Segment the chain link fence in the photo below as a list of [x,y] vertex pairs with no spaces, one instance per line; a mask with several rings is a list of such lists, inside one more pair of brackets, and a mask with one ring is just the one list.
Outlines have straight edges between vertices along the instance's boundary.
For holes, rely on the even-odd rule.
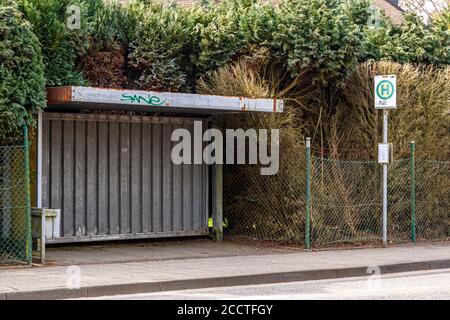
[[344,161],[312,157],[311,182],[311,242],[313,246],[320,246],[350,241],[357,242],[378,240],[382,231],[381,210],[381,179],[382,173],[381,168],[377,163],[361,161]]
[[415,231],[417,240],[450,240],[450,161],[438,161],[416,160],[415,167]]
[[31,228],[30,205],[30,198],[27,138],[24,143],[11,142],[0,145],[0,265],[15,263],[31,263]]
[[390,241],[398,243],[412,241],[412,214],[411,205],[413,200],[411,191],[412,183],[411,169],[412,159],[402,159],[393,161],[388,167],[389,168],[388,177],[388,237]]
[[288,144],[280,147],[280,150],[287,149],[298,154],[298,158],[292,157],[280,151],[279,170],[277,175],[263,177],[260,173],[260,167],[256,165],[224,165],[224,171],[223,175],[224,181],[224,217],[228,220],[228,225],[225,230],[230,236],[262,240],[303,242],[305,238],[305,163],[306,165],[304,149],[302,143],[294,143],[288,139],[284,139],[280,142]]
[[[312,156],[308,165],[304,144],[297,149],[289,148],[290,157],[280,152],[280,170],[276,176],[260,176],[258,166],[225,166],[224,175],[224,213],[228,222],[226,233],[230,236],[262,240],[298,242],[309,242],[314,247],[334,246],[347,243],[362,245],[382,242],[382,166],[375,161],[348,161]],[[430,241],[450,239],[450,161],[415,160],[412,152],[410,159],[395,160],[389,165],[388,186],[388,239],[392,242]],[[306,180],[308,170],[310,174],[310,206],[308,223]]]

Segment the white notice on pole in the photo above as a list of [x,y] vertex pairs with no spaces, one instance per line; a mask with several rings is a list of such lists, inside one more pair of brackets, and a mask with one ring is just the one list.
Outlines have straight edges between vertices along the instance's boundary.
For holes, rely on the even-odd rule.
[[388,143],[381,143],[379,144],[378,145],[378,163],[383,164],[389,164],[390,150],[389,146],[390,147]]

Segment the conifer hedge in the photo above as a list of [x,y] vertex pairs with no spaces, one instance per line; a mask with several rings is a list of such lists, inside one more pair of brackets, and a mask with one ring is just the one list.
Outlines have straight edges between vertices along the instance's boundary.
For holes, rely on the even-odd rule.
[[[283,75],[278,85],[281,94],[309,92],[321,86],[338,86],[346,80],[359,63],[369,60],[431,65],[442,67],[450,63],[450,31],[448,10],[426,25],[415,15],[406,15],[404,24],[396,27],[368,0],[282,0],[275,4],[260,0],[222,0],[219,4],[212,0],[203,0],[189,7],[163,4],[150,0],[131,0],[122,5],[100,0],[0,0],[2,15],[0,22],[1,38],[1,88],[0,103],[2,117],[20,119],[28,112],[43,106],[42,78],[44,73],[45,86],[84,85],[118,88],[135,88],[164,91],[195,92],[199,79],[222,67],[233,64],[243,57],[257,62],[262,60]],[[75,5],[79,10],[79,28],[68,28],[74,14],[68,9]],[[17,127],[16,120],[8,125]]]
[[33,124],[33,115],[39,110],[45,106],[45,84],[41,51],[37,37],[35,35],[29,22],[25,20],[23,16],[12,3],[7,3],[4,1],[0,8],[0,138],[4,138],[12,135],[24,124]]

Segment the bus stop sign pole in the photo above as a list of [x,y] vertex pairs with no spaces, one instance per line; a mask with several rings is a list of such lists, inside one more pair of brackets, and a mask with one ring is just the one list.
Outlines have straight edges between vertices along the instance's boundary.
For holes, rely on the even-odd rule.
[[383,165],[382,197],[383,229],[382,239],[385,246],[387,243],[388,213],[388,165],[392,160],[392,145],[388,143],[388,109],[396,109],[397,106],[396,101],[396,75],[384,75],[382,76],[375,76],[374,83],[374,88],[375,96],[374,94],[375,109],[379,109],[383,110],[383,143],[378,145],[378,163]]
[[[387,199],[388,195],[388,163],[383,163],[383,219],[383,244],[386,245],[387,243],[387,207],[388,203]],[[388,110],[384,108],[383,113],[383,144],[388,145]]]

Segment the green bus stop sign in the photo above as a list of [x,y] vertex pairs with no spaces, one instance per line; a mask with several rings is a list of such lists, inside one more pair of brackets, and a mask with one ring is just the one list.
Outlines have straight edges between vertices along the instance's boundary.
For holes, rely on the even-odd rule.
[[375,93],[375,109],[396,109],[396,75],[386,75],[384,76],[375,76],[375,85],[374,89]]

